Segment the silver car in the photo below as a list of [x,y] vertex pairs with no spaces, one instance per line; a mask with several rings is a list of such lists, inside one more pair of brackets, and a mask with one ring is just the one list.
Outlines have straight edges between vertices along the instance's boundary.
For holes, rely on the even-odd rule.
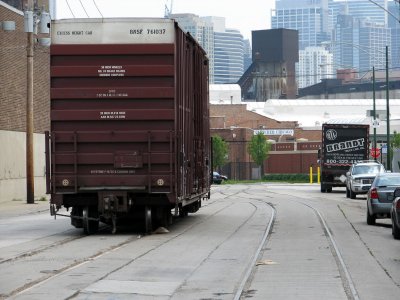
[[381,173],[376,176],[367,194],[367,225],[374,225],[377,218],[390,218],[390,213],[392,205],[394,198],[394,192],[396,188],[400,187],[400,173]]
[[376,175],[380,173],[384,173],[385,169],[383,165],[378,162],[372,161],[368,161],[366,162],[362,162],[354,163],[346,174],[346,197],[350,197],[351,199],[355,199],[357,194],[367,194]]

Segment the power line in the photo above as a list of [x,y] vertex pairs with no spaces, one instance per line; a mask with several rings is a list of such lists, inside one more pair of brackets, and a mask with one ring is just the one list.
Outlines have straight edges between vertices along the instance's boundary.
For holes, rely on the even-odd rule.
[[79,0],[80,3],[84,11],[88,18],[90,18],[84,6],[83,5],[81,0]]
[[103,14],[101,12],[98,7],[96,2],[94,1],[96,0],[92,0],[96,8],[100,14],[102,18],[104,18]]
[[381,5],[376,2],[372,0],[367,0],[370,2],[374,4],[382,9],[392,16],[396,20],[400,23],[400,19],[388,10]]
[[69,4],[68,0],[65,0],[70,11],[73,17],[74,19],[75,17],[75,16]]

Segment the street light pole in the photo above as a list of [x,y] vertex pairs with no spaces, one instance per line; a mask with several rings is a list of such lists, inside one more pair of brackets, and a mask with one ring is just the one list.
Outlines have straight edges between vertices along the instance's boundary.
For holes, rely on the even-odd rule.
[[390,145],[390,120],[389,101],[389,70],[388,51],[388,47],[387,45],[385,50],[386,60],[386,107],[387,127],[387,170],[391,170],[391,164]]

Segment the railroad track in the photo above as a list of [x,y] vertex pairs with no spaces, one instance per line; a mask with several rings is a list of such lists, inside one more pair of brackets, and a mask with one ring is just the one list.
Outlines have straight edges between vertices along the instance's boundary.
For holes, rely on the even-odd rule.
[[[2,272],[7,273],[13,272],[13,268],[24,265],[32,261],[38,261],[42,257],[46,257],[50,253],[58,253],[64,249],[70,247],[77,247],[72,244],[84,243],[88,240],[93,240],[98,242],[102,239],[104,241],[112,237],[117,241],[108,243],[90,255],[84,256],[78,259],[72,259],[70,262],[66,261],[60,266],[56,268],[48,267],[47,270],[41,270],[39,275],[35,279],[31,279],[7,292],[0,294],[0,299],[15,298],[22,296],[71,271],[89,264],[126,247],[131,246],[143,239],[150,238],[139,234],[129,235],[124,234],[118,239],[119,235],[109,235],[109,227],[103,227],[99,234],[91,236],[84,235],[69,237],[61,240],[56,243],[44,246],[0,261]],[[167,244],[179,238],[189,231],[212,218],[223,210],[227,210],[232,204],[228,202],[206,217],[191,223],[187,221],[184,226],[175,232],[174,227],[184,220],[177,218],[175,224],[172,225],[172,233],[171,237],[162,241],[154,246],[149,248],[138,256],[120,265],[109,271],[106,275],[98,279],[100,280],[121,269],[139,259],[148,255]],[[229,189],[220,194],[216,188],[215,201],[206,201],[204,207],[213,206],[217,203],[235,196],[238,192],[234,191],[230,194]],[[80,293],[77,290],[76,294]]]
[[[319,196],[303,197],[298,195],[293,199],[293,193],[268,189],[268,194],[264,185],[257,190],[249,186],[224,185],[213,188],[211,199],[203,202],[203,207],[189,218],[177,219],[171,227],[169,234],[144,236],[128,233],[114,235],[104,232],[91,236],[81,236],[61,241],[57,244],[40,249],[26,255],[20,255],[6,261],[0,262],[3,274],[7,273],[12,265],[22,266],[37,261],[51,253],[57,253],[66,249],[95,243],[99,248],[88,255],[83,255],[78,259],[62,261],[62,265],[56,267],[50,266],[36,277],[1,295],[1,298],[25,298],[47,290],[57,282],[63,282],[64,278],[78,277],[83,287],[64,293],[60,285],[60,299],[71,299],[85,297],[97,292],[102,283],[113,283],[114,278],[119,278],[126,268],[135,273],[143,269],[144,275],[152,270],[146,263],[153,260],[160,261],[159,270],[181,270],[182,274],[173,274],[179,277],[168,298],[190,298],[190,293],[197,289],[204,294],[199,294],[198,298],[227,299],[242,299],[252,296],[255,291],[253,284],[260,270],[267,270],[259,265],[265,255],[270,255],[283,221],[276,217],[283,212],[282,201],[300,207],[309,213],[319,227],[311,230],[321,231],[321,241],[325,240],[325,244],[329,245],[329,250],[332,260],[337,267],[337,276],[342,285],[344,298],[351,299],[361,299],[360,295],[349,268],[343,256],[342,250],[336,241],[329,226],[329,222],[319,207],[320,202],[324,200]],[[232,243],[242,240],[240,234],[250,228],[257,228],[257,241],[250,247],[251,251],[244,252],[247,256],[237,263],[236,275],[227,272],[234,282],[225,288],[208,286],[206,292],[204,286],[194,279],[200,274],[209,274],[211,265],[224,261],[240,260],[234,256],[221,259],[221,255],[227,252]],[[189,242],[198,243],[196,236],[203,243],[210,243],[209,247],[196,256],[190,257],[185,252],[175,257],[170,257],[171,263],[165,263],[162,259],[163,253],[169,253],[178,244],[186,245],[194,254],[196,247]],[[221,224],[221,228],[214,228],[226,232],[223,238],[216,239],[212,231],[206,229],[210,223]],[[87,270],[100,268],[107,261],[107,270],[90,278]],[[253,222],[261,215],[268,216],[262,224]],[[216,222],[218,219],[226,223],[236,221],[231,227]],[[244,216],[234,214],[243,209],[248,213]],[[336,201],[333,206],[340,208],[342,201]],[[395,279],[388,273],[388,278],[398,286]],[[374,258],[384,271],[384,266],[374,256]],[[190,265],[190,271],[186,270],[186,265]],[[358,229],[353,225],[355,232]],[[352,223],[347,217],[347,222]]]
[[[341,251],[337,245],[333,236],[323,215],[319,210],[312,205],[304,201],[307,199],[299,200],[293,199],[293,195],[280,192],[269,191],[269,194],[282,196],[283,195],[289,196],[287,201],[291,201],[301,205],[313,211],[315,215],[318,219],[325,236],[329,244],[333,256],[336,262],[340,275],[343,284],[343,288],[346,293],[348,299],[354,300],[358,300],[359,298],[357,291],[347,267],[343,259]],[[268,203],[274,210],[274,217],[272,218],[264,237],[262,245],[260,245],[260,250],[256,253],[257,255],[251,265],[248,272],[236,294],[234,299],[237,300],[246,297],[249,293],[248,289],[250,289],[251,283],[255,274],[256,262],[262,255],[262,248],[266,246],[266,242],[270,237],[272,229],[276,220],[275,215],[276,214],[274,202],[271,198],[266,200],[264,194],[260,197],[254,197],[254,193],[249,195],[249,199],[264,202],[269,201]]]

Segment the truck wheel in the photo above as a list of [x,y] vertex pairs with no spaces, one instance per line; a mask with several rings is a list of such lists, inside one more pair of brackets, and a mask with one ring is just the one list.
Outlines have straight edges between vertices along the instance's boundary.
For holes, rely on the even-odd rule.
[[376,223],[376,217],[375,215],[371,215],[368,208],[367,209],[367,224],[370,225],[375,225]]
[[325,193],[326,191],[326,186],[323,184],[321,184],[320,189],[321,189],[321,193]]
[[332,187],[330,186],[328,187],[327,187],[326,191],[329,193],[333,192],[332,191]]
[[354,193],[351,189],[349,190],[350,196],[351,199],[356,199],[356,193]]
[[392,234],[395,240],[396,239],[400,239],[400,229],[397,225],[396,222],[392,222]]
[[349,198],[350,197],[350,193],[348,188],[347,187],[346,185],[346,198]]

